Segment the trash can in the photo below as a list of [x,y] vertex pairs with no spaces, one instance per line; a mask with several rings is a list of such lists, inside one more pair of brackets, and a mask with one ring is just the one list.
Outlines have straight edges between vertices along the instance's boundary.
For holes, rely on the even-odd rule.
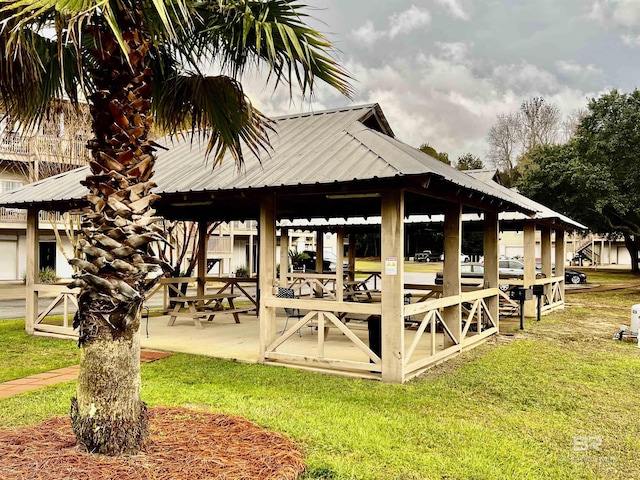
[[[381,345],[382,341],[381,324],[381,317],[378,315],[372,315],[367,318],[368,325],[369,339],[369,348],[377,355],[381,358]],[[373,362],[371,359],[370,361],[372,364]]]

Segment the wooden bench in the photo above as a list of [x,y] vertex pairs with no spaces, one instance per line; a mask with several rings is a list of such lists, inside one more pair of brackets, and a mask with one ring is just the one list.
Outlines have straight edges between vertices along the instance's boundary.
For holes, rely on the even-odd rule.
[[[168,325],[173,326],[177,317],[186,317],[192,319],[196,327],[202,329],[201,319],[205,318],[210,322],[216,314],[223,313],[233,314],[236,323],[241,323],[238,314],[248,312],[256,309],[256,306],[238,307],[234,306],[234,299],[238,296],[233,294],[217,293],[217,294],[187,297],[186,296],[174,298],[175,306],[170,315]],[[184,307],[188,308],[188,312],[179,312]],[[228,308],[224,308],[223,301],[228,302]]]

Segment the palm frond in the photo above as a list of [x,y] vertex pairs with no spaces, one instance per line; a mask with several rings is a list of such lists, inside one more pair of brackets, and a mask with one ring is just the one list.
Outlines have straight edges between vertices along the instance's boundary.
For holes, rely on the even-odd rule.
[[233,78],[226,76],[204,76],[199,74],[181,75],[175,75],[160,79],[156,77],[156,87],[153,104],[158,127],[172,134],[189,131],[191,135],[207,139],[207,155],[214,154],[214,165],[220,162],[229,150],[239,168],[243,162],[243,144],[260,159],[261,151],[268,151],[269,145],[268,133],[273,130],[270,124],[270,120],[254,107],[243,91],[241,84]]
[[303,4],[290,0],[220,0],[216,2],[205,2],[197,7],[198,22],[191,39],[185,39],[187,47],[197,59],[207,55],[219,62],[232,77],[240,77],[247,66],[265,62],[269,67],[270,75],[275,81],[276,87],[281,81],[291,86],[297,82],[303,94],[312,94],[315,86],[315,79],[320,79],[350,98],[355,94],[350,82],[351,77],[332,56],[334,52],[332,45],[322,34],[306,25],[303,21],[305,16]]
[[[0,48],[2,52],[0,59],[0,95],[6,115],[19,122],[26,128],[32,128],[38,125],[53,99],[67,97],[73,101],[78,99],[76,87],[80,72],[73,66],[77,64],[75,50],[66,46],[60,47],[55,41],[38,34],[32,28],[11,28],[11,22],[5,22],[0,34]],[[63,71],[63,64],[67,64]]]

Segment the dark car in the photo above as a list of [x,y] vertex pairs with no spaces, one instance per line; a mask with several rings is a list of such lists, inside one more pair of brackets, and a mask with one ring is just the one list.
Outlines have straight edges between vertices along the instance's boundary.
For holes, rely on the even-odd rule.
[[571,284],[579,284],[587,282],[587,276],[583,273],[576,270],[570,269],[565,269],[565,282]]
[[[573,269],[569,268],[565,268],[565,283],[569,284],[573,284],[575,285],[587,282],[587,275],[583,273]],[[552,275],[555,275],[555,268],[553,265],[552,270]],[[539,268],[541,264],[537,264],[537,268]]]
[[[333,252],[329,251],[325,251],[323,255],[323,272],[336,272],[336,265],[337,257]],[[304,253],[309,257],[305,260],[303,260],[303,264],[306,272],[315,272],[316,268],[316,252],[311,250],[305,250]],[[343,270],[348,270],[348,261],[343,259]]]

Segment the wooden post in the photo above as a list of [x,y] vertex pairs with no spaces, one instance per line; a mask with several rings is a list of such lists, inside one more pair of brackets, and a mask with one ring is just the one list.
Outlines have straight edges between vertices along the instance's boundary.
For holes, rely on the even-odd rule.
[[260,301],[259,306],[260,340],[260,362],[264,364],[266,348],[274,341],[276,334],[276,309],[272,307],[267,307],[265,299],[273,296],[273,284],[275,276],[276,219],[275,214],[275,197],[264,197],[261,202],[259,228],[259,252],[258,256],[259,266],[258,288]]
[[351,232],[349,235],[348,258],[348,281],[355,281],[355,264],[356,246],[356,242],[355,233]]
[[197,271],[197,295],[202,296],[205,294],[206,286],[207,258],[207,252],[208,248],[207,241],[207,229],[208,221],[198,221],[198,248]]
[[[443,297],[460,295],[461,290],[460,265],[462,218],[462,205],[458,204],[452,204],[447,206],[445,211],[444,230],[444,254],[443,277]],[[443,314],[443,318],[448,328],[456,340],[460,342],[462,333],[461,324],[461,309],[459,304],[444,308]],[[454,343],[445,333],[444,346],[447,347],[453,345]]]
[[254,239],[253,231],[252,230],[249,234],[249,249],[248,262],[249,264],[247,269],[249,277],[253,276],[254,272],[253,268],[254,264],[253,243]]
[[344,229],[340,228],[342,229],[338,229],[336,236],[337,251],[336,260],[336,280],[335,284],[337,301],[343,301],[344,285],[344,269],[343,265],[344,255]]
[[[550,278],[553,276],[552,269],[551,240],[551,228],[547,226],[540,226],[541,246],[541,269],[546,278]],[[549,296],[551,293],[551,285],[549,284],[545,286],[545,295]]]
[[29,208],[27,212],[27,219],[26,242],[27,251],[26,266],[26,292],[25,327],[26,333],[30,335],[34,334],[35,328],[35,324],[38,314],[38,293],[36,289],[36,285],[39,280],[39,235],[38,230],[39,210],[36,208]]
[[288,228],[281,228],[280,245],[280,268],[279,285],[285,289],[288,285],[289,259],[289,237]]
[[[533,221],[525,221],[524,226],[524,286],[527,288],[531,288],[536,278],[536,263],[535,261],[536,257],[535,238],[536,226]],[[524,307],[524,313],[525,317],[532,317],[536,316],[536,300],[534,298],[525,302]]]
[[562,297],[564,300],[565,278],[565,267],[566,257],[565,250],[566,246],[565,237],[565,231],[559,229],[555,231],[555,276],[562,278],[560,285]]
[[[316,273],[323,274],[323,267],[324,237],[324,232],[321,230],[317,230],[316,233],[316,268],[315,266]],[[315,296],[321,298],[323,295],[323,290],[317,285],[314,290],[315,290]]]
[[[499,224],[497,212],[484,212],[484,288],[499,288]],[[499,326],[499,297],[492,297],[485,300],[491,316],[498,328]]]
[[404,281],[403,263],[404,253],[404,192],[399,190],[385,191],[382,196],[381,229],[382,281],[381,293],[382,311],[381,325],[382,341],[381,349],[382,359],[382,380],[385,382],[402,383],[404,379],[403,369],[404,347],[404,299],[403,295]]

